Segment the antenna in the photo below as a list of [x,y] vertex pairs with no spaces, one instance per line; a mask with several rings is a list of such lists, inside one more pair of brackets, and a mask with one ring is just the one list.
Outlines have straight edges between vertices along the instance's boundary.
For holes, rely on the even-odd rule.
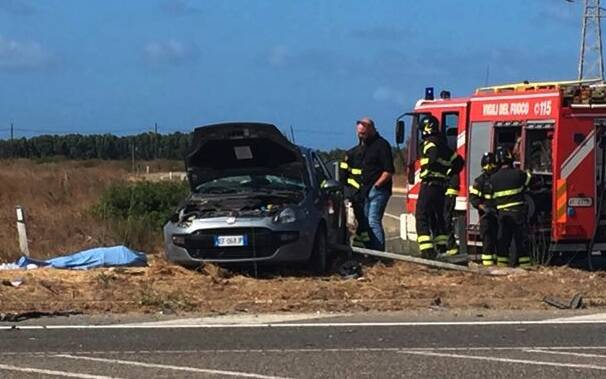
[[579,59],[578,74],[578,80],[595,79],[604,80],[604,70],[601,31],[601,25],[602,11],[606,11],[606,9],[600,7],[600,0],[584,0],[584,8],[582,20],[582,27]]

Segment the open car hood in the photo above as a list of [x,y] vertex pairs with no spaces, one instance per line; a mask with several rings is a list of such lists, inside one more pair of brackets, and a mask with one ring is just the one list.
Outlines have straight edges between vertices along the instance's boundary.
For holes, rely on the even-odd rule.
[[276,172],[276,174],[291,175],[305,178],[304,171],[304,160],[298,147],[290,142],[274,125],[261,123],[243,123],[238,122],[210,125],[196,128],[194,132],[192,147],[185,159],[185,163],[191,188],[193,190],[200,184],[223,176],[228,172],[232,173],[237,172],[243,174],[258,172]]

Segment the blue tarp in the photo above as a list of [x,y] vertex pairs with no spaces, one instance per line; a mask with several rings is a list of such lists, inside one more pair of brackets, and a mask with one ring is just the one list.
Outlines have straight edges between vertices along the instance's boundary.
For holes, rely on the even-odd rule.
[[20,267],[24,268],[29,264],[33,264],[43,267],[49,267],[67,269],[89,269],[103,267],[116,267],[123,266],[136,267],[147,266],[147,261],[144,253],[134,251],[124,246],[120,246],[96,248],[75,253],[70,255],[58,257],[47,260],[37,260],[26,257],[21,257],[16,264]]

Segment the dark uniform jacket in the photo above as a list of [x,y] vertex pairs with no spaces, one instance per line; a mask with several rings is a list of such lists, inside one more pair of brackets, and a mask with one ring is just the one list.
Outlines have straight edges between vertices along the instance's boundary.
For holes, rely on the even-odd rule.
[[511,167],[503,167],[491,175],[489,181],[491,188],[491,198],[498,211],[504,210],[521,209],[525,204],[524,195],[530,184],[532,177],[530,173]]
[[475,179],[473,185],[469,189],[469,200],[472,206],[477,209],[480,216],[482,216],[485,212],[480,209],[480,205],[483,204],[489,209],[494,209],[496,210],[492,201],[492,189],[489,181],[491,176],[488,172],[484,171]]
[[340,181],[345,187],[346,197],[354,201],[360,200],[364,185],[362,179],[362,158],[364,146],[360,144],[352,148],[347,151],[343,161],[339,163],[339,177]]
[[446,183],[450,175],[458,174],[460,169],[455,172],[452,170],[454,162],[462,158],[448,146],[446,140],[440,136],[431,136],[424,140],[421,146],[421,150],[420,169],[421,167],[420,177],[423,182],[437,182]]

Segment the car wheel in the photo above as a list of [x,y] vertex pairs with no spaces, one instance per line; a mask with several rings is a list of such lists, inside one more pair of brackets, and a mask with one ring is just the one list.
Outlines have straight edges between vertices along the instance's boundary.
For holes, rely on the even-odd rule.
[[316,233],[314,244],[312,252],[309,263],[310,268],[313,273],[317,275],[321,275],[326,273],[328,262],[328,252],[326,232],[321,226]]

